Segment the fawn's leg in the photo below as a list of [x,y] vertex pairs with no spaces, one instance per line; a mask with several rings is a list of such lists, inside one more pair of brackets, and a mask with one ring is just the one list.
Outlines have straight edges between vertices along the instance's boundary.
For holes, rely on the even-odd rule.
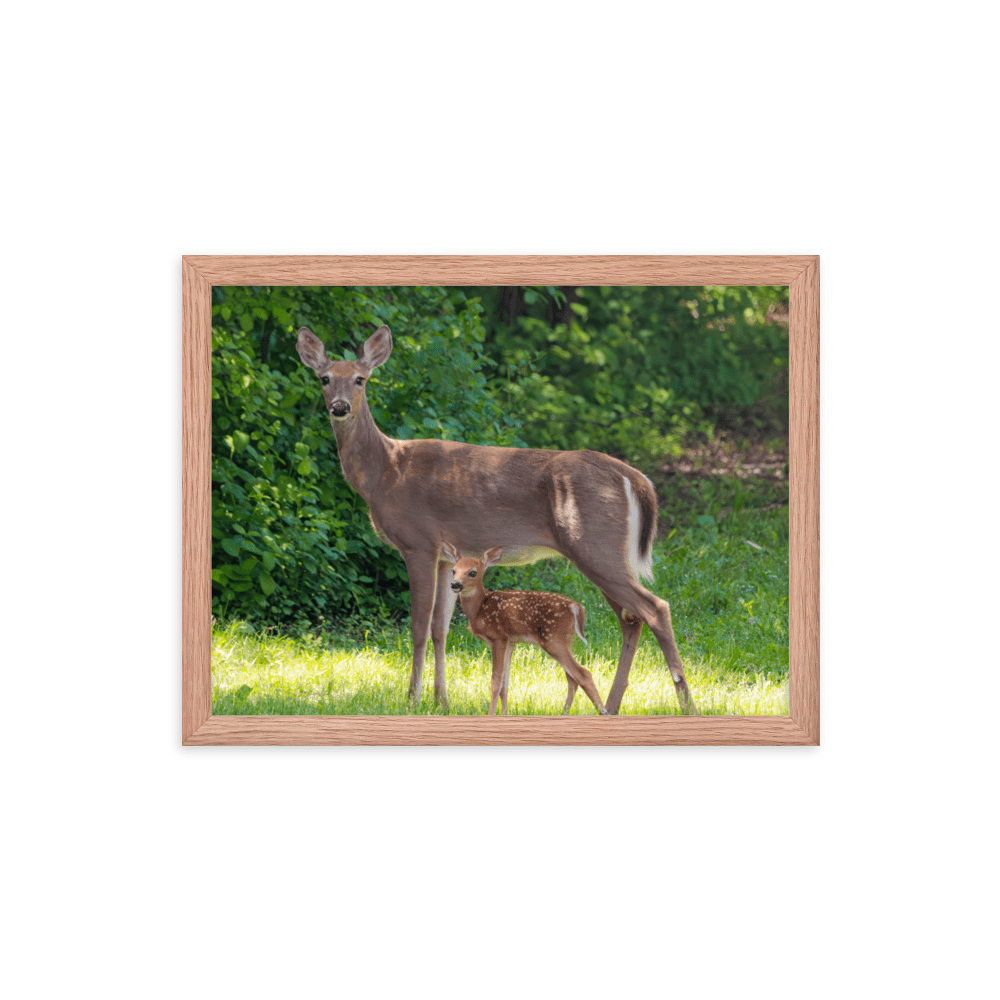
[[[492,716],[496,714],[497,701],[502,687],[505,670],[505,665],[510,644],[506,639],[493,640],[491,645],[492,655],[491,697],[488,715]],[[506,714],[505,703],[502,711]]]
[[546,652],[560,663],[569,678],[581,686],[592,702],[600,715],[608,714],[597,689],[591,673],[574,659],[570,651],[568,642],[551,640],[542,647]]
[[567,672],[566,676],[568,684],[568,694],[562,712],[563,716],[569,714],[578,686],[577,682]]
[[502,710],[502,714],[507,715],[508,696],[511,662],[512,655],[515,643],[508,642],[504,658],[503,677],[500,692],[500,698]]

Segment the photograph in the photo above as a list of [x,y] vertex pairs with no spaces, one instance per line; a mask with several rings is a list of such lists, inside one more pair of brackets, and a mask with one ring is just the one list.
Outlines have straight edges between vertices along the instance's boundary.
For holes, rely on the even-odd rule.
[[211,287],[211,712],[213,716],[560,716],[788,716],[789,710],[789,291],[788,285],[255,285]]

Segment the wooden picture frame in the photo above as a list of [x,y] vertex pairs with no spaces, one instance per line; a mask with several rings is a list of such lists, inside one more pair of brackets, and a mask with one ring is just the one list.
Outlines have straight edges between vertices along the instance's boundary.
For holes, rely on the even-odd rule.
[[[183,745],[819,745],[819,256],[187,256],[182,259],[183,472],[182,739]],[[790,502],[789,716],[617,716],[613,717],[439,716],[213,716],[211,710],[211,290],[213,285],[475,285],[789,285]]]

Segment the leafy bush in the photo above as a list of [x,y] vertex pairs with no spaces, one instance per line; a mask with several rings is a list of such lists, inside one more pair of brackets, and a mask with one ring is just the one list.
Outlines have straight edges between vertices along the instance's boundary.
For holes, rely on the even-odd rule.
[[217,616],[292,622],[317,622],[334,614],[376,612],[385,614],[409,607],[405,568],[397,553],[380,543],[371,528],[364,501],[351,490],[340,472],[336,444],[314,372],[301,364],[294,346],[298,326],[307,324],[326,344],[330,357],[354,359],[354,350],[378,326],[386,322],[394,332],[394,353],[370,381],[369,404],[376,421],[389,436],[468,439],[483,443],[520,444],[516,421],[503,412],[486,390],[479,302],[460,291],[429,287],[409,288],[213,288],[213,521],[213,611]]
[[287,287],[213,288],[213,611],[218,617],[308,625],[347,615],[381,616],[408,610],[409,591],[400,555],[377,541],[364,503],[344,481],[318,380],[300,361],[294,346],[298,326],[307,325],[326,343],[330,357],[354,359],[354,349],[382,322],[393,331],[394,352],[370,380],[369,404],[378,426],[391,437],[458,439],[480,444],[599,449],[621,456],[650,472],[693,435],[749,419],[778,425],[787,420],[787,327],[766,321],[769,307],[784,305],[785,288],[570,288],[536,287],[468,289],[431,287],[353,288]]
[[491,383],[507,410],[521,418],[525,439],[534,447],[593,448],[617,454],[634,463],[648,466],[679,450],[696,433],[712,435],[718,426],[738,427],[750,420],[780,431],[787,426],[788,326],[770,321],[769,308],[782,306],[787,299],[786,287],[745,288],[729,287],[686,288],[658,287],[617,287],[480,289],[489,319],[488,351],[495,367]]

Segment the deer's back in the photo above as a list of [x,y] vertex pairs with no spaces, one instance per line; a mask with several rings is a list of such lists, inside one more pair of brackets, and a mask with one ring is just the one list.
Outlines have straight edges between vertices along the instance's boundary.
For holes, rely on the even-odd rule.
[[471,445],[459,442],[431,440],[401,441],[383,478],[382,491],[388,496],[403,482],[421,484],[415,491],[424,498],[439,496],[457,502],[468,496],[500,500],[550,487],[553,477],[560,476],[579,488],[602,490],[610,485],[620,495],[621,476],[634,477],[642,475],[620,460],[598,452],[585,450],[573,451]]
[[553,636],[564,636],[574,632],[573,606],[576,602],[562,595],[542,592],[512,591],[487,592],[474,621],[469,625],[480,638],[493,639],[504,637],[535,643]]

